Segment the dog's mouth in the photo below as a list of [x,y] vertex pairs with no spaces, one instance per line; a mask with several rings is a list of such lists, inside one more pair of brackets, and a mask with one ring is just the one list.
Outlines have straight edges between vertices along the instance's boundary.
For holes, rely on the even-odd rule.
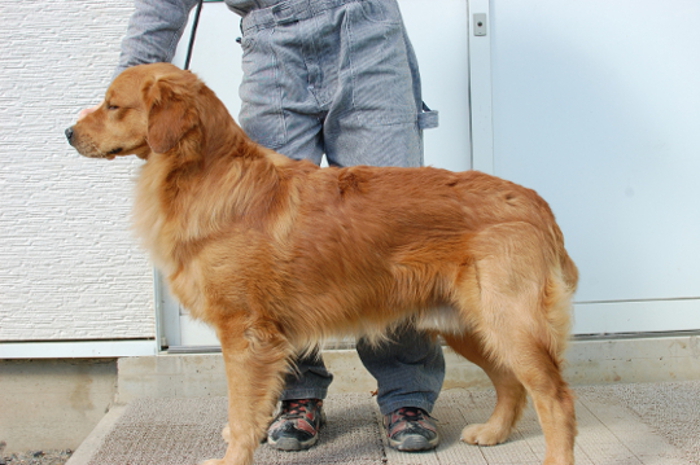
[[116,158],[123,150],[122,148],[118,148],[107,152],[103,152],[98,150],[91,150],[85,151],[77,150],[80,154],[88,158],[112,160]]

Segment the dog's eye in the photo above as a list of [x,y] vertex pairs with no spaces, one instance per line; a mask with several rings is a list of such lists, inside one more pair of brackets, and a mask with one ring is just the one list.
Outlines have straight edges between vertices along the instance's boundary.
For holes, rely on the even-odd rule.
[[107,108],[109,110],[118,110],[119,108],[119,106],[113,105],[108,105]]

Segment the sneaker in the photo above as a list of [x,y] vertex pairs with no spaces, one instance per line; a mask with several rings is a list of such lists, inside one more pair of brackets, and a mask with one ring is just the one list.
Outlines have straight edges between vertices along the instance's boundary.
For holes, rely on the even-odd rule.
[[390,446],[400,451],[406,451],[408,452],[429,450],[434,448],[438,445],[439,441],[435,420],[426,412],[420,408],[410,407],[404,407],[398,409],[384,417],[384,421],[388,440]]
[[297,451],[310,448],[317,442],[319,429],[325,422],[325,416],[322,410],[322,400],[315,399],[284,400],[278,415],[268,429],[268,443],[278,450],[289,451]]

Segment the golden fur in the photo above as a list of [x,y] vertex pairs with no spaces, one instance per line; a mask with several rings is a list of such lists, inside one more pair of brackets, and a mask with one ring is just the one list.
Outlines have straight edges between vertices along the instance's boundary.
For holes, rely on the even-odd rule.
[[533,399],[547,443],[545,465],[572,465],[575,430],[574,399],[561,374],[562,356],[568,339],[570,304],[577,281],[577,269],[565,250],[562,234],[547,203],[533,191],[492,176],[473,171],[458,173],[432,168],[320,168],[307,161],[294,161],[252,142],[236,124],[214,93],[192,74],[163,63],[129,68],[112,83],[100,108],[69,129],[69,140],[81,154],[98,159],[133,154],[147,160],[138,182],[135,216],[137,230],[157,265],[169,279],[171,290],[195,317],[213,325],[221,342],[228,377],[230,441],[225,457],[208,464],[248,465],[267,427],[292,356],[331,335],[368,335],[378,340],[387,329],[405,321],[437,331],[453,349],[484,369],[496,387],[498,400],[491,418],[484,425],[470,425],[461,438],[471,444],[493,445],[506,440],[521,412],[528,392]]

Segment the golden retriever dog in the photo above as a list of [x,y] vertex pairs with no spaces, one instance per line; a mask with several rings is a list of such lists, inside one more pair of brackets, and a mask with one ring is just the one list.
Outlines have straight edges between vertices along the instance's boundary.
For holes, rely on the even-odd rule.
[[336,335],[366,335],[380,343],[396,325],[412,324],[442,335],[451,348],[485,370],[497,390],[496,408],[487,422],[466,427],[461,438],[470,444],[493,445],[506,441],[530,394],[546,440],[545,465],[572,465],[576,426],[573,396],[561,373],[569,333],[571,300],[577,284],[577,269],[564,248],[563,236],[547,203],[531,190],[493,176],[473,171],[457,173],[434,168],[318,167],[307,161],[292,160],[250,141],[212,91],[192,73],[161,63],[128,68],[112,82],[100,107],[65,132],[71,144],[85,157],[110,159],[132,153],[145,160],[137,188],[135,211],[136,230],[155,262],[168,278],[171,290],[194,317],[213,325],[221,343],[228,381],[229,444],[224,458],[206,464],[249,465],[268,425],[294,355]]

